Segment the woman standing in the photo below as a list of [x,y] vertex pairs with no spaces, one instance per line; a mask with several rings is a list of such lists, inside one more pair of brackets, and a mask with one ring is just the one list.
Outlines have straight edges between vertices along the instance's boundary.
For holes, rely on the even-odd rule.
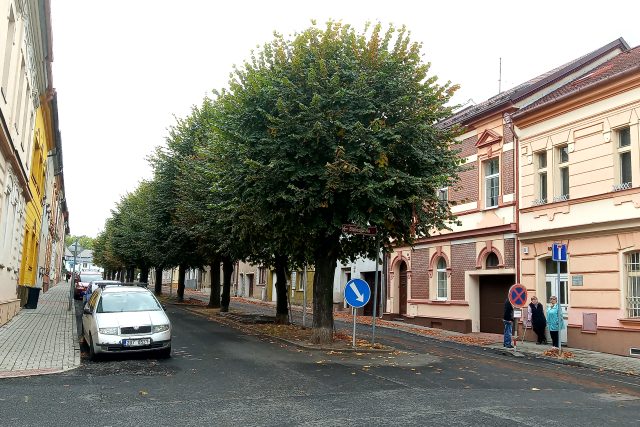
[[543,306],[538,300],[536,296],[532,296],[531,301],[529,305],[529,309],[528,316],[533,329],[537,336],[537,340],[536,344],[546,344],[545,328],[547,323],[544,312]]
[[550,301],[550,306],[547,311],[547,323],[552,340],[553,348],[558,348],[559,342],[559,332],[563,326],[563,320],[560,313],[559,309],[559,305],[556,296],[551,296]]

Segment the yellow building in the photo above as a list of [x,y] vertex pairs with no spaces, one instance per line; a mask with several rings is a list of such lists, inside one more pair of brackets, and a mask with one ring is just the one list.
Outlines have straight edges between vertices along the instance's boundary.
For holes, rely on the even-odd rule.
[[37,279],[38,259],[43,211],[43,202],[45,194],[46,163],[48,148],[52,143],[47,142],[51,137],[50,116],[47,102],[41,102],[36,112],[36,120],[33,138],[33,148],[30,166],[28,170],[29,180],[29,189],[33,198],[26,206],[26,217],[24,235],[24,243],[19,278],[19,284],[25,286],[35,286]]

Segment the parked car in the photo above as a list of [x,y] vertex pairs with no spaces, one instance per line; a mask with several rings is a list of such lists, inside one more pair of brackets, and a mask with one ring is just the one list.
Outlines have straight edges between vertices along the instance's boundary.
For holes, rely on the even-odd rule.
[[95,271],[84,271],[77,274],[75,279],[74,296],[75,299],[81,299],[88,286],[90,282],[98,280],[102,280],[102,273]]
[[89,299],[91,295],[98,287],[103,288],[110,286],[122,286],[123,284],[122,282],[114,280],[97,280],[91,282],[84,293],[83,302],[86,303]]
[[149,290],[141,287],[125,286],[107,286],[103,288],[99,287],[93,291],[83,310],[82,323],[82,332],[88,346],[91,360],[96,360],[101,354],[112,353],[156,351],[161,358],[168,358],[171,354],[171,325],[163,307]]

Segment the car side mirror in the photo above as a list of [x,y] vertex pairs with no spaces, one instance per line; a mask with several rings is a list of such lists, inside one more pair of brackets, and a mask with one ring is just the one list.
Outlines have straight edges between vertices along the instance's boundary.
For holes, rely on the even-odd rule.
[[86,306],[85,306],[83,310],[84,315],[85,314],[92,315],[92,313],[90,307]]

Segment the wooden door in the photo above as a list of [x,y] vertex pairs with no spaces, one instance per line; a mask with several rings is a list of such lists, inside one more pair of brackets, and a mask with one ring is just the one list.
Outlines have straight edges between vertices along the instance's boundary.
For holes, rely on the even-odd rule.
[[400,266],[399,283],[399,314],[404,316],[407,312],[407,267],[405,262],[402,262]]

